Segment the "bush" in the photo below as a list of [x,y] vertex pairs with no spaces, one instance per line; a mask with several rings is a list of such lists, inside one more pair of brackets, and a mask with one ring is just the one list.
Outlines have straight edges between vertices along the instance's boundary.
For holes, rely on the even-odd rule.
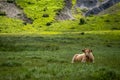
[[49,14],[43,14],[42,18],[43,17],[49,17]]
[[14,3],[16,1],[14,0],[7,0],[8,3]]
[[82,25],[86,23],[85,19],[84,18],[80,18],[80,20],[79,24]]
[[110,29],[112,30],[119,30],[119,29],[114,27],[112,28]]
[[57,9],[56,11],[55,9],[56,15],[60,15],[60,14],[62,10],[63,9]]
[[103,2],[105,0],[100,0],[98,1]]
[[105,20],[105,22],[110,22],[110,20]]
[[52,23],[53,22],[50,22],[46,23],[46,26],[50,26]]
[[86,33],[82,32],[81,31],[81,35],[84,35]]
[[6,13],[1,11],[0,12],[0,16],[6,16]]
[[81,10],[83,12],[87,12],[88,10],[89,9],[85,8]]
[[31,1],[26,3],[30,4],[28,5],[33,4],[35,4],[31,2]]
[[113,47],[109,44],[105,45],[108,47]]

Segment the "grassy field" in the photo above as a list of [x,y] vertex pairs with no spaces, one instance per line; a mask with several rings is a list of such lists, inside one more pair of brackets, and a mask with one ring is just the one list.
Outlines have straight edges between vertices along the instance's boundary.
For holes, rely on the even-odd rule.
[[[50,33],[51,32],[35,33],[10,33],[12,34],[6,33],[1,33],[0,36],[0,80],[83,80],[81,79],[88,80],[120,80],[120,60],[119,62],[120,56],[120,32],[119,30],[115,31],[114,30],[110,31],[96,31],[76,32],[63,32],[65,33],[60,32],[56,32]],[[92,49],[95,57],[95,63],[78,63],[72,64],[71,61],[73,55],[77,53],[81,53],[81,49],[87,48],[85,47]]]

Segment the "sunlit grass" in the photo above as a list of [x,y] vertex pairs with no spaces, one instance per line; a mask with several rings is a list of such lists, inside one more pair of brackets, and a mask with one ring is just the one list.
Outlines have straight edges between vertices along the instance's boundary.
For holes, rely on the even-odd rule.
[[[73,11],[73,15],[75,18],[74,20],[70,20],[58,21],[54,18],[58,15],[55,14],[60,11],[64,6],[63,0],[60,0],[56,2],[56,0],[52,0],[44,1],[41,0],[37,2],[36,0],[29,1],[27,0],[22,1],[20,0],[16,0],[16,2],[24,11],[27,16],[33,20],[33,24],[24,23],[23,21],[17,19],[9,18],[4,16],[0,16],[0,33],[19,33],[17,32],[26,33],[37,33],[41,32],[45,34],[50,34],[49,31],[52,32],[70,32],[87,31],[99,31],[116,30],[120,30],[120,14],[119,10],[113,14],[108,14],[93,16],[87,17],[83,17],[81,14],[81,10],[79,9],[76,11],[79,13],[74,13]],[[85,21],[85,23],[84,24],[80,24],[80,20],[82,17]],[[116,5],[115,6],[119,7],[119,3]],[[47,17],[43,17],[43,15],[47,15]],[[74,0],[72,1],[75,2]],[[113,8],[114,10],[114,5]],[[56,3],[58,4],[55,4]],[[47,32],[49,33],[46,33]]]

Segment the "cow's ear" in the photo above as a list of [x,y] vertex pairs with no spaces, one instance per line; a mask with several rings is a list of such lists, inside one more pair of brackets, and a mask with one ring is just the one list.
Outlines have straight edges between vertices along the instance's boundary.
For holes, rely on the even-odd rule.
[[82,52],[85,52],[85,50],[82,50]]

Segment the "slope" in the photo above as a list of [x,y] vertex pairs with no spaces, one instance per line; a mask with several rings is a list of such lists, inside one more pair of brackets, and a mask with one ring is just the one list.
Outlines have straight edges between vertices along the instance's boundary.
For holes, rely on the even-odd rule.
[[[16,4],[21,8],[22,8],[24,12],[27,16],[27,17],[32,19],[33,20],[33,24],[28,24],[30,23],[24,24],[24,22],[22,21],[17,19],[11,18],[5,17],[7,16],[0,15],[0,22],[1,20],[0,27],[0,32],[3,33],[10,33],[27,32],[42,32],[44,31],[49,32],[53,31],[58,32],[71,32],[78,31],[97,31],[116,30],[120,30],[120,3],[117,4],[113,6],[107,10],[101,12],[102,15],[92,15],[88,17],[81,16],[82,11],[78,9],[74,9],[74,5],[72,14],[75,18],[74,20],[63,20],[57,21],[55,18],[58,13],[63,9],[65,4],[63,0],[55,1],[57,0],[30,0],[32,1],[26,0],[22,1],[20,0],[16,0]],[[72,4],[75,4],[75,0],[72,0]],[[112,15],[113,9],[117,11],[114,11],[114,15],[113,13]],[[110,14],[102,14],[103,13],[112,13]]]

